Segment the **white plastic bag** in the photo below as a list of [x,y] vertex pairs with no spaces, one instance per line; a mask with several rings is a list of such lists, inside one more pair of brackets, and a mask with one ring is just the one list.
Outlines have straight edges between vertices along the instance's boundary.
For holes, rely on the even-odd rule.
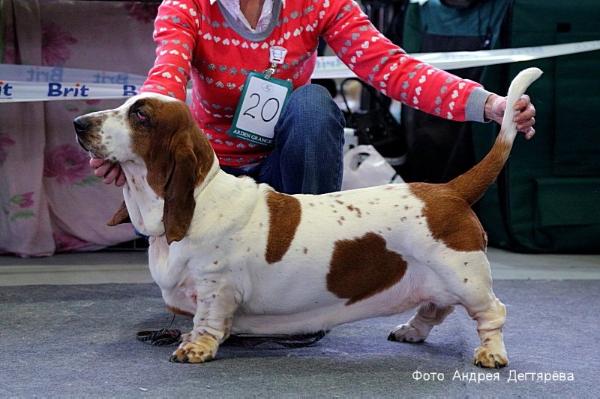
[[342,184],[342,190],[347,190],[367,187],[392,183],[403,183],[402,178],[398,175],[394,169],[376,150],[372,145],[359,145],[347,151],[344,156],[344,172]]

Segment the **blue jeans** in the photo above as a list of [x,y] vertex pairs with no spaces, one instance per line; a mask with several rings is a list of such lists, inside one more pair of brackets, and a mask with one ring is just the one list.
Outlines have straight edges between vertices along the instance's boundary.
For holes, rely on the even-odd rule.
[[308,84],[293,91],[285,107],[275,128],[274,146],[271,154],[257,166],[249,169],[222,167],[225,172],[238,176],[243,175],[252,176],[258,183],[267,183],[280,192],[291,194],[304,193],[318,194],[339,191],[341,186],[343,168],[344,116],[326,89],[319,85]]

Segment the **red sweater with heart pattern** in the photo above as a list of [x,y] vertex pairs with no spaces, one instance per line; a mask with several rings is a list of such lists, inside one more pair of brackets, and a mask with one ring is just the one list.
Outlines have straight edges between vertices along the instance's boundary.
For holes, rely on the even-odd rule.
[[388,96],[428,113],[457,121],[471,120],[482,121],[485,100],[489,94],[474,82],[462,79],[412,58],[377,31],[354,0],[287,0],[284,5],[280,0],[273,0],[273,20],[265,32],[256,34],[237,22],[218,1],[204,0],[164,0],[159,9],[155,24],[156,60],[141,91],[157,92],[185,100],[187,80],[192,79],[191,110],[198,124],[207,135],[222,165],[241,166],[257,162],[267,156],[271,149],[234,138],[227,135],[248,71],[264,71],[269,64],[269,46],[284,46],[288,52],[283,65],[278,68],[275,78],[292,80],[294,88],[307,84],[315,68],[318,40],[321,36],[348,67],[361,78]]

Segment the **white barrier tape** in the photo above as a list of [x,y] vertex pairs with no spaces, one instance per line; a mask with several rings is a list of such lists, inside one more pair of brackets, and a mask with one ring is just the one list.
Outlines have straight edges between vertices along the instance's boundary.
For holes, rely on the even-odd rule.
[[464,51],[444,53],[431,53],[413,54],[416,58],[428,63],[430,63],[441,69],[450,70],[455,69],[495,65],[509,63],[530,61],[539,59],[600,50],[600,40],[582,42],[521,48],[513,49],[485,50],[472,52]]
[[[422,53],[410,54],[415,58],[441,69],[448,70],[526,61],[592,51],[600,50],[600,40],[564,44],[493,50]],[[346,78],[357,76],[335,56],[318,57],[317,66],[312,78]]]
[[43,82],[13,82],[0,80],[0,103],[43,101],[70,100],[85,100],[118,99],[126,98],[136,94],[141,85],[126,84],[126,85],[109,84],[87,83],[83,84],[79,83],[53,82],[41,83]]
[[[58,67],[44,67],[0,64],[0,103],[35,101],[47,101],[81,99],[85,100],[108,99],[122,99],[136,94],[146,77],[132,74]],[[565,44],[495,50],[428,53],[411,54],[416,58],[439,68],[448,70],[471,67],[492,65],[533,60],[571,54],[600,50],[600,40]],[[335,56],[318,57],[316,69],[312,76],[313,79],[353,77],[357,76]]]
[[145,80],[145,76],[121,72],[112,72],[97,70],[68,68],[57,66],[53,67],[49,66],[41,66],[10,64],[0,64],[0,80],[27,82],[81,82],[101,84],[115,84],[124,85],[128,84],[141,85]]

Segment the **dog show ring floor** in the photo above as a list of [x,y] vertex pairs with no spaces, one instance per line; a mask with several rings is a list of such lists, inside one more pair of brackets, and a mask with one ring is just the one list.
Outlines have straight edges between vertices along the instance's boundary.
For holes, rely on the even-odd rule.
[[[330,398],[436,398],[521,397],[600,398],[600,328],[600,255],[524,255],[490,249],[495,294],[507,305],[508,314],[503,334],[511,364],[500,370],[480,369],[471,363],[478,340],[474,323],[462,308],[458,308],[444,323],[434,328],[426,342],[421,344],[394,343],[386,339],[391,328],[411,318],[412,312],[387,318],[366,320],[337,327],[313,346],[293,349],[269,346],[250,348],[226,345],[220,349],[216,360],[198,365],[170,363],[168,358],[176,346],[152,346],[136,341],[136,331],[169,327],[171,315],[167,313],[158,288],[152,283],[146,265],[146,254],[137,252],[104,252],[62,255],[41,259],[0,258],[0,338],[2,358],[0,377],[0,397],[81,398],[111,397],[156,398],[168,397],[265,398],[325,397]],[[190,320],[178,316],[172,326],[186,332],[191,326]]]

